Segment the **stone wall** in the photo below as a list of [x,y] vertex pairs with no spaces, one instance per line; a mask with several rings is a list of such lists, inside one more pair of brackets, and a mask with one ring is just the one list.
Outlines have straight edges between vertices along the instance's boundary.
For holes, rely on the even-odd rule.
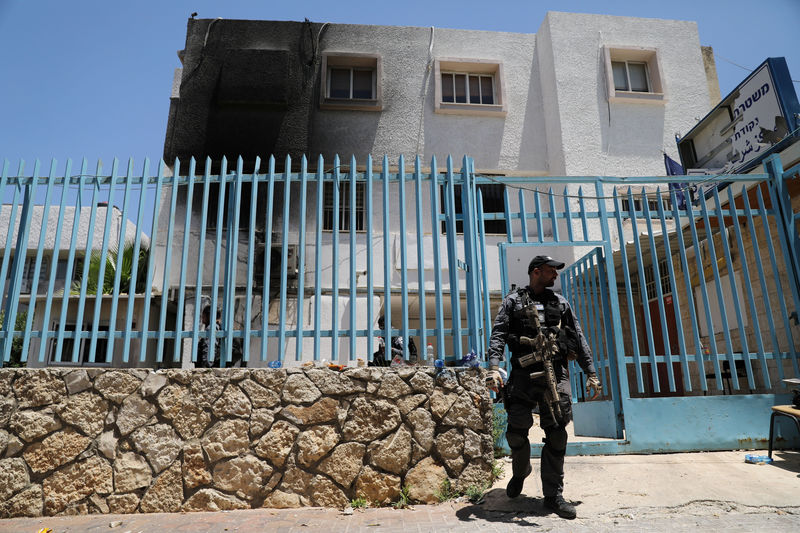
[[81,513],[171,512],[307,506],[341,507],[357,496],[382,505],[398,500],[402,488],[406,486],[413,501],[431,503],[445,478],[460,490],[489,481],[493,456],[491,404],[480,369],[352,368],[340,372],[326,368],[194,370],[92,369],[2,369],[0,377],[0,518]]

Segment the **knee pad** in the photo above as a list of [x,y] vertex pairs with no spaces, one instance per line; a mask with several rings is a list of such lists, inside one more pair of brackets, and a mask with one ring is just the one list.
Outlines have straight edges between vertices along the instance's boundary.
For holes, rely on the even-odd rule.
[[508,428],[506,435],[506,439],[509,445],[512,450],[517,450],[522,448],[529,443],[527,435],[527,431],[523,433],[521,430],[515,430],[515,428]]
[[566,450],[568,434],[565,428],[560,426],[556,427],[545,429],[546,436],[543,440],[543,442],[553,448],[553,450],[561,452]]

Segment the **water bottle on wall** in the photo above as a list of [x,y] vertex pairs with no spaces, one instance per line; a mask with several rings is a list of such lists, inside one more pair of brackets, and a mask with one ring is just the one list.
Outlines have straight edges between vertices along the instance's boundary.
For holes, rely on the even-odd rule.
[[433,363],[435,355],[434,356],[434,351],[433,347],[431,343],[428,343],[426,348],[425,365],[431,366]]

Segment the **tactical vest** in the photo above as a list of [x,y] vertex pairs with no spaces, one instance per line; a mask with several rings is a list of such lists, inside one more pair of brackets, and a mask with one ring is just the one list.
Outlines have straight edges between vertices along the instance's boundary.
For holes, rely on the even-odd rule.
[[[544,293],[545,296],[552,296],[544,302],[538,301],[534,301],[529,291],[527,287],[516,290],[520,298],[521,310],[515,312],[516,318],[519,323],[518,331],[511,332],[521,336],[535,337],[537,335],[540,326],[561,328],[561,316],[565,310],[554,293],[548,292]],[[532,306],[536,314],[536,318],[529,312]]]
[[508,343],[511,351],[511,362],[514,367],[515,357],[526,355],[525,350],[521,348],[515,340],[523,336],[532,338],[538,336],[540,327],[547,327],[555,334],[560,356],[574,359],[577,351],[577,336],[574,330],[561,322],[561,318],[566,311],[566,305],[559,302],[558,297],[553,293],[548,291],[543,294],[544,302],[532,299],[527,287],[517,289],[521,308],[514,311],[514,316],[511,322],[509,332],[514,340]]

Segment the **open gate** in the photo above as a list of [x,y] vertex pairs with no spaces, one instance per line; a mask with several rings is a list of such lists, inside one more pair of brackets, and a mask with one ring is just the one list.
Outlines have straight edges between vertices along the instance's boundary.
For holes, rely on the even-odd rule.
[[765,162],[766,174],[682,177],[683,183],[671,184],[672,178],[562,178],[569,184],[554,192],[552,178],[508,180],[508,187],[517,189],[516,198],[507,194],[505,217],[510,227],[504,242],[500,243],[504,293],[515,284],[527,283],[527,275],[521,268],[533,254],[546,253],[569,263],[561,277],[561,290],[571,302],[591,347],[605,392],[600,401],[588,402],[582,396],[584,377],[576,363],[571,363],[576,434],[595,438],[570,443],[569,453],[623,453],[755,448],[767,447],[770,406],[789,402],[787,378],[797,378],[800,333],[797,267],[798,236],[791,202],[800,206],[797,167],[784,172],[776,155]]

